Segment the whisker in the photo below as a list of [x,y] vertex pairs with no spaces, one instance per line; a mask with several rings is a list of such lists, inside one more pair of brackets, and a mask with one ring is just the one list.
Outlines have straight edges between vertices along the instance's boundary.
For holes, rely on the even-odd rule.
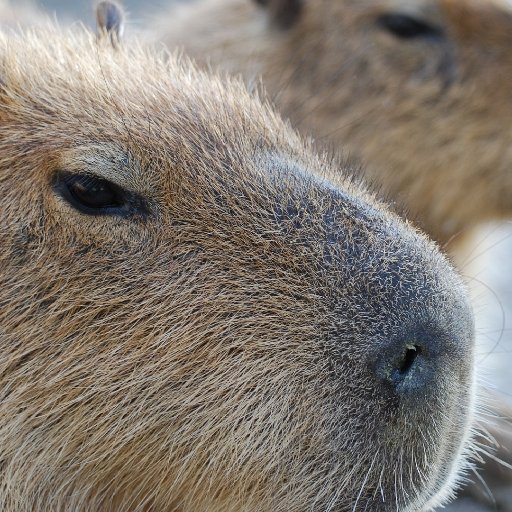
[[352,507],[352,512],[356,512],[356,508],[359,501],[363,492],[365,486],[371,473],[379,452],[376,452],[375,456],[374,456],[371,464],[364,479],[357,497],[353,509]]
[[493,288],[492,288],[483,281],[475,277],[464,275],[464,278],[474,281],[482,286],[490,292],[492,296],[496,299],[497,304],[499,305],[501,317],[501,325],[499,329],[499,334],[498,338],[487,354],[483,358],[478,361],[481,364],[493,353],[500,344],[503,338],[503,335],[505,331],[506,321],[506,312],[502,302],[500,298]]

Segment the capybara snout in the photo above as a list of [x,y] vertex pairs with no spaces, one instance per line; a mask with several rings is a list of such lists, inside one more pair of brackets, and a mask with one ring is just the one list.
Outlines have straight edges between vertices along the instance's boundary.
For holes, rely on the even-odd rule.
[[443,500],[464,464],[472,390],[472,318],[462,283],[436,247],[321,157],[317,157],[272,111],[235,82],[224,83],[173,57],[155,56],[82,33],[72,35],[53,31],[1,37],[0,146],[0,338],[0,505],[4,511],[279,511],[417,510]]

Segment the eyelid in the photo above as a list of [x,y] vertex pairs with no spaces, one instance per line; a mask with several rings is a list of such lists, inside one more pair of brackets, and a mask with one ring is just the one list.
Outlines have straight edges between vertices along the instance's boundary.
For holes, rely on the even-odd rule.
[[124,189],[141,193],[145,192],[143,185],[140,191],[137,183],[145,173],[144,167],[137,158],[133,156],[125,148],[109,142],[98,142],[96,143],[84,143],[67,149],[60,154],[55,165],[56,169],[74,174],[81,174],[91,176],[96,179],[103,179]]

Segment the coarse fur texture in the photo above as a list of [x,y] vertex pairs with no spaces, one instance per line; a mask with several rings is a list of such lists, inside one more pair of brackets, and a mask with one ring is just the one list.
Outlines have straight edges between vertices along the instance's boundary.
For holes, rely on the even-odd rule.
[[[482,0],[266,0],[262,5],[250,0],[198,0],[174,6],[168,14],[160,14],[149,29],[149,37],[163,41],[171,47],[182,46],[202,64],[241,74],[250,82],[262,76],[264,85],[280,110],[296,127],[337,151],[343,151],[361,159],[367,179],[383,190],[435,239],[450,250],[479,222],[512,217],[512,146],[510,86],[512,79],[512,14],[502,3]],[[276,15],[271,6],[288,3],[292,11],[300,9],[290,27],[283,29],[273,21]]]
[[[371,510],[413,512],[444,501],[466,465],[473,386],[473,321],[463,284],[433,243],[397,217],[327,159],[316,156],[272,110],[234,81],[224,81],[195,70],[190,63],[137,48],[111,47],[111,38],[100,38],[74,28],[72,33],[55,29],[0,36],[0,491],[2,512],[69,511],[283,512]],[[416,371],[400,388],[389,351],[414,344]],[[101,210],[93,206],[101,197],[110,186],[122,197]],[[71,178],[82,187],[70,189]]]

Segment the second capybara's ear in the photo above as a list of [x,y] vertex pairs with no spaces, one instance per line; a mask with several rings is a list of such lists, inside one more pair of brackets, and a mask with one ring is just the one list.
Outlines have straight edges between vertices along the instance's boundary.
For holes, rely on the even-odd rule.
[[293,26],[300,17],[303,7],[304,0],[253,0],[258,4],[267,8],[272,21],[274,23],[279,27],[283,29],[288,29]]
[[125,18],[123,10],[119,2],[109,0],[105,0],[97,3],[95,11],[96,15],[98,38],[108,38],[111,42],[115,48],[120,42],[123,35]]

